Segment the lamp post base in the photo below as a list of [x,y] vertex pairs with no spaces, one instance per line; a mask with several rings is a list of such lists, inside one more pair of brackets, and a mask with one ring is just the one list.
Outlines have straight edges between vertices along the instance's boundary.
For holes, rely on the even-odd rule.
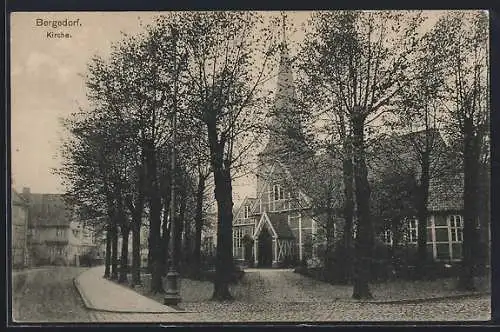
[[181,301],[181,299],[178,285],[179,273],[178,273],[174,270],[169,270],[166,277],[166,292],[164,298],[164,305],[170,305],[174,306],[178,305]]

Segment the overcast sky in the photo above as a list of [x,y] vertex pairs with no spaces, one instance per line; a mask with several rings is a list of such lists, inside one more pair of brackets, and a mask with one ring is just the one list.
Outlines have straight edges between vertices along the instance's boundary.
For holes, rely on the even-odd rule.
[[[78,105],[85,105],[86,98],[83,79],[80,75],[85,73],[87,63],[94,54],[107,55],[112,42],[119,40],[122,32],[133,34],[142,30],[141,24],[149,24],[159,12],[122,12],[34,13],[11,13],[11,129],[12,173],[13,187],[20,191],[24,187],[30,187],[32,192],[45,193],[63,193],[64,189],[58,176],[52,174],[52,169],[60,165],[59,149],[63,133],[58,120],[77,110]],[[67,19],[72,20],[79,19],[80,26],[54,29],[36,26],[36,19],[51,20]],[[235,200],[241,199],[255,190],[250,177],[235,184]],[[299,27],[305,23],[311,12],[287,12],[289,22]],[[299,31],[287,36],[292,42],[292,51],[303,38],[303,32]],[[63,31],[71,34],[72,38],[47,38],[47,32],[56,32]],[[268,12],[269,16],[279,14],[278,12]]]
[[[63,193],[64,189],[58,176],[52,173],[52,169],[59,167],[61,160],[58,154],[63,132],[58,120],[77,110],[78,105],[86,105],[84,81],[80,75],[85,73],[87,63],[94,54],[108,55],[112,43],[121,39],[121,33],[133,34],[142,30],[144,25],[151,23],[158,12],[113,12],[93,13],[89,12],[61,13],[35,13],[12,13],[11,18],[11,131],[12,180],[14,189],[21,191],[23,187],[30,187],[32,192],[43,193]],[[37,19],[50,20],[67,19],[72,20],[79,19],[79,26],[55,29],[44,26],[37,26]],[[237,181],[235,188],[237,199],[254,191],[249,179]],[[289,19],[300,25],[310,14],[306,12],[289,12]],[[47,38],[47,33],[61,31],[71,33],[71,38]],[[293,39],[301,38],[299,33]],[[278,12],[268,12],[273,16]]]

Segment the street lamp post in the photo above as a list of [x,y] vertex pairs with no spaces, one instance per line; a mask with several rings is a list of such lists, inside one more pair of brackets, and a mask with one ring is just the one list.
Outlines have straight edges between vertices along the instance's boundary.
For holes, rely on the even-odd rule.
[[166,278],[166,291],[164,299],[164,305],[176,305],[181,301],[178,284],[179,273],[177,272],[178,258],[178,228],[176,215],[175,196],[175,182],[174,175],[176,164],[175,142],[176,130],[176,115],[174,112],[173,117],[173,125],[171,161],[171,170],[172,174],[170,212],[171,232],[170,237],[171,237],[170,241],[172,246],[171,262],[169,266]]
[[[166,290],[164,298],[164,305],[177,305],[181,300],[178,283],[179,275],[177,270],[179,253],[178,236],[179,228],[177,224],[175,197],[176,192],[175,187],[175,177],[174,175],[176,167],[176,153],[175,149],[177,125],[177,113],[174,105],[174,108],[172,122],[172,139],[171,162],[171,191],[170,212],[171,232],[170,237],[170,242],[172,245],[172,249],[171,262],[169,266],[166,278]],[[176,51],[177,35],[177,30],[172,29],[174,48]],[[175,60],[175,54],[174,57],[174,67],[177,71]],[[178,86],[175,81],[175,86]]]

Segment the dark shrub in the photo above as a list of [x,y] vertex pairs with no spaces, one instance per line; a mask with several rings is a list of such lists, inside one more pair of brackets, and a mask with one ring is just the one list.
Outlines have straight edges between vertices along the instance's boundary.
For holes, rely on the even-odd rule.
[[354,248],[350,248],[351,252],[349,253],[342,240],[335,243],[333,250],[329,252],[322,252],[322,259],[325,263],[323,274],[323,279],[328,282],[335,284],[348,284],[351,272],[346,270],[346,266],[349,266],[346,261],[351,256],[352,258]]
[[377,282],[386,281],[392,278],[393,274],[393,267],[390,254],[390,248],[386,245],[380,241],[376,241],[372,250],[371,263],[370,269],[372,282]]
[[278,267],[281,268],[289,268],[294,267],[298,265],[298,260],[295,258],[290,256],[286,256],[283,261],[278,263]]
[[308,270],[306,266],[300,265],[298,266],[294,269],[295,274],[296,273],[298,273],[304,275],[308,275]]
[[60,256],[55,258],[52,264],[58,266],[66,266],[67,264],[66,260],[62,257]]

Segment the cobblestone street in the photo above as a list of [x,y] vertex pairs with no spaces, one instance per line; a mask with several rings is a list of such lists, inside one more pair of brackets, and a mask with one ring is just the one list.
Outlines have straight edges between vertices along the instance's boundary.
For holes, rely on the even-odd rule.
[[13,320],[17,322],[86,322],[94,320],[90,311],[85,308],[79,294],[73,284],[73,279],[85,270],[85,268],[63,267],[48,267],[48,268],[28,270],[13,273],[12,286],[12,312]]
[[[187,300],[181,303],[186,312],[148,313],[125,313],[88,310],[81,299],[73,284],[73,279],[86,269],[54,267],[47,269],[34,270],[23,273],[18,273],[14,276],[13,315],[16,322],[105,322],[124,323],[129,322],[160,323],[247,322],[305,322],[391,321],[457,321],[470,320],[485,321],[490,319],[490,296],[484,296],[419,303],[395,303],[391,304],[373,303],[362,303],[329,297],[325,287],[337,287],[330,285],[312,283],[311,280],[287,270],[248,270],[241,285],[231,287],[234,294],[241,299],[232,302],[222,303],[207,301],[196,302],[194,296],[186,292]],[[118,294],[127,294],[132,297],[137,293],[121,291],[123,286],[112,283],[101,283],[101,268],[87,270],[95,276],[93,287],[98,290],[102,287],[118,287],[116,292],[109,292],[118,302],[141,303],[133,299],[120,299]],[[210,296],[211,290],[206,288],[202,296]],[[203,286],[208,284],[198,283],[198,287]]]
[[93,313],[93,319],[98,322],[178,322],[182,323],[191,322],[195,323],[204,322],[313,322],[330,321],[334,322],[363,321],[450,321],[473,320],[489,320],[489,298],[484,297],[477,299],[467,299],[416,304],[366,304],[339,302],[306,303],[288,303],[272,304],[268,303],[254,304],[232,303],[225,304],[211,303],[196,307],[201,313],[165,314],[138,314],[97,312]]

